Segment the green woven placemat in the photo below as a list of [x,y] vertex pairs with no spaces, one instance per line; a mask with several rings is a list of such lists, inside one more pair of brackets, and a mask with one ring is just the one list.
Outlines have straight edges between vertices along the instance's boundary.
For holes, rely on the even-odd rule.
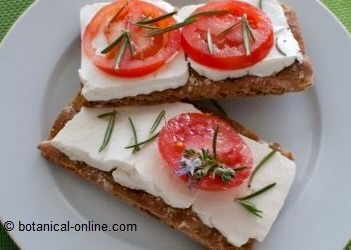
[[[16,20],[23,12],[34,0],[0,0],[0,42],[3,38],[7,32]],[[324,3],[337,15],[351,33],[351,0],[323,0]],[[0,224],[0,250],[13,250],[17,249],[16,247],[4,230]]]

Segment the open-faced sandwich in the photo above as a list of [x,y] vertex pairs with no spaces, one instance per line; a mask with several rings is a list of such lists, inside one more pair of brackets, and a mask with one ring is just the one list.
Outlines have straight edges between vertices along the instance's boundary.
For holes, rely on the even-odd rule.
[[79,72],[82,85],[82,94],[87,106],[110,106],[144,104],[155,104],[185,100],[215,99],[240,96],[252,96],[284,93],[304,90],[312,85],[312,68],[305,54],[303,41],[294,11],[276,0],[227,0],[211,1],[205,4],[184,6],[177,11],[172,5],[161,0],[117,0],[117,1],[88,5],[82,8],[81,13],[82,60]]
[[260,241],[264,240],[283,205],[295,175],[295,164],[290,153],[285,153],[276,145],[271,145],[261,141],[251,132],[235,122],[187,103],[179,103],[152,105],[142,107],[94,108],[82,107],[81,99],[77,98],[75,102],[61,113],[51,130],[49,138],[41,143],[39,147],[44,157],[61,167],[70,171],[126,202],[152,215],[210,249],[223,250],[236,249],[252,249],[252,243],[256,240]]

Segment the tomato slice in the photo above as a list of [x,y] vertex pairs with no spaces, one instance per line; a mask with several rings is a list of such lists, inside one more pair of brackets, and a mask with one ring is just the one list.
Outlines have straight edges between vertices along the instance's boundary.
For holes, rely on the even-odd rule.
[[[118,0],[102,8],[92,19],[85,30],[82,37],[82,47],[87,56],[91,59],[95,66],[104,72],[114,76],[129,77],[137,77],[145,75],[155,71],[168,62],[168,61],[181,47],[181,34],[179,30],[172,31],[156,37],[150,37],[146,35],[150,30],[136,25],[137,22],[145,18],[150,18],[150,19],[164,15],[165,11],[152,4],[138,0]],[[109,45],[122,34],[125,30],[129,31],[132,46],[134,50],[133,55],[128,48],[124,54],[118,68],[115,67],[117,54],[120,52],[122,41],[105,55],[99,53],[105,48],[96,48],[93,43],[103,37]],[[168,27],[176,22],[172,16],[152,24],[156,27],[161,28]]]
[[[169,120],[160,132],[158,140],[158,147],[161,157],[164,161],[166,166],[171,169],[173,173],[177,176],[176,172],[183,167],[182,162],[185,150],[192,149],[198,152],[202,149],[207,150],[212,153],[214,132],[218,126],[216,154],[218,162],[229,168],[235,169],[244,168],[243,170],[237,171],[232,179],[228,182],[223,182],[219,176],[205,176],[196,182],[196,187],[202,189],[212,191],[218,191],[225,190],[239,186],[249,177],[253,166],[253,159],[249,148],[228,122],[212,115],[201,113],[183,113]],[[190,175],[179,176],[185,181],[189,181]]]
[[[200,16],[197,21],[183,28],[182,33],[182,44],[183,48],[189,57],[200,64],[214,68],[230,70],[246,68],[257,63],[267,56],[274,44],[274,37],[273,28],[270,20],[261,10],[250,4],[240,1],[231,0],[213,1],[197,9],[194,13],[215,10],[226,10],[230,13],[220,15]],[[247,55],[243,40],[243,34],[242,30],[241,19],[245,14],[251,28],[254,39],[250,39],[250,45],[251,49],[249,55]],[[212,54],[208,48],[207,35],[208,31],[211,35],[213,48]],[[222,32],[231,26],[235,26],[227,32]]]

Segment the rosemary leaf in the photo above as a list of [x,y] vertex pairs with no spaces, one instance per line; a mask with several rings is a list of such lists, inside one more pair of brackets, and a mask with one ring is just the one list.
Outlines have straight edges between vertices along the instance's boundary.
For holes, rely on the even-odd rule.
[[143,141],[136,144],[125,147],[125,149],[129,149],[141,146],[148,143],[152,141],[158,137],[159,133],[156,133],[156,134],[146,140]]
[[261,10],[263,10],[263,0],[259,0],[259,4],[258,5]]
[[211,99],[210,101],[215,108],[225,117],[229,117],[228,116],[226,112],[222,106],[215,100]]
[[160,112],[156,118],[152,126],[151,126],[149,134],[151,134],[149,135],[153,134],[158,127],[162,120],[163,119],[165,118],[166,111],[164,110]]
[[253,172],[249,180],[248,185],[250,188],[253,179],[256,174],[260,169],[269,159],[273,157],[276,152],[274,149],[273,151],[272,151],[263,158],[259,163]]
[[101,51],[101,54],[105,54],[112,50],[115,46],[117,46],[123,39],[124,41],[125,36],[125,32],[124,32],[110,44],[105,48]]
[[203,16],[207,16],[223,14],[228,13],[228,11],[226,10],[215,10],[211,11],[208,11],[200,12],[190,16],[183,21],[184,22],[177,23],[173,25],[166,27],[166,28],[153,31],[148,34],[149,37],[156,36],[175,30],[187,25],[188,25],[196,21],[197,19],[197,17]]
[[145,19],[137,22],[137,24],[143,24],[141,25],[148,24],[149,24],[157,22],[172,16],[176,14],[177,12],[178,11],[175,11],[168,13],[164,15],[151,19]]
[[154,30],[161,29],[158,27],[154,26],[145,24],[135,23],[135,25],[143,28]]
[[278,37],[276,37],[276,48],[279,53],[284,56],[287,56],[287,54],[283,51],[278,42]]
[[151,37],[161,35],[168,32],[175,30],[176,30],[182,27],[190,24],[196,21],[195,17],[194,19],[190,18],[191,19],[187,19],[182,22],[178,23],[175,24],[162,29],[155,30],[150,32],[147,36]]
[[130,49],[130,53],[133,57],[134,55],[134,49],[132,44],[131,41],[130,33],[128,31],[126,34],[126,38],[128,45],[129,51]]
[[276,183],[271,183],[273,184],[270,184],[255,192],[249,195],[239,198],[237,198],[238,201],[242,201],[250,199],[255,197],[269,190],[275,186],[276,186]]
[[211,33],[209,29],[207,32],[207,43],[208,49],[211,55],[212,54],[214,53],[213,43]]
[[232,30],[237,27],[241,24],[241,21],[239,21],[235,23],[224,30],[217,35],[219,36],[223,36],[227,34]]
[[212,143],[213,153],[214,159],[217,159],[217,139],[219,130],[219,126],[217,125],[214,131],[213,141]]
[[116,112],[117,111],[112,111],[110,112],[104,113],[97,116],[98,118],[102,118],[109,117],[115,114]]
[[196,18],[200,16],[208,16],[217,15],[226,14],[230,12],[227,10],[212,10],[210,11],[205,11],[197,13],[195,13],[195,14],[188,17],[189,18]]
[[[133,121],[129,116],[128,118],[129,122],[132,129],[133,135],[134,144],[138,144],[138,139],[136,129]],[[132,153],[134,153],[140,150],[140,147],[139,146],[135,146],[133,149]]]
[[123,37],[123,42],[117,54],[115,65],[115,69],[119,69],[121,61],[126,51],[128,44],[128,39],[126,33],[125,33]]
[[252,202],[245,200],[242,200],[238,201],[240,205],[241,205],[251,214],[260,218],[262,218],[262,215],[260,214],[264,213],[260,210],[258,209],[257,208]]
[[247,19],[246,14],[240,19],[242,20],[241,24],[242,28],[242,34],[243,42],[246,53],[247,56],[251,55],[251,49],[250,36],[249,32],[250,34],[249,28],[247,24]]
[[[104,138],[101,146],[100,147],[98,151],[101,152],[105,149],[109,142],[113,131],[114,129],[115,122],[116,116],[117,111],[114,111],[109,114],[109,119],[107,128],[105,132]],[[98,118],[106,117],[108,113],[100,115],[99,114]]]

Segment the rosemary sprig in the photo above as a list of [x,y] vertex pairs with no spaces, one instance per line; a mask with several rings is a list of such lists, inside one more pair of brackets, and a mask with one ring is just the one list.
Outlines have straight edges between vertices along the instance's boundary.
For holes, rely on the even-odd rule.
[[105,149],[109,142],[113,131],[114,129],[115,121],[117,112],[116,111],[112,111],[114,112],[111,112],[99,115],[98,118],[110,117],[109,118],[108,124],[107,126],[102,144],[98,150],[100,152],[101,152]]
[[154,23],[162,20],[172,16],[176,14],[177,12],[178,11],[174,11],[169,13],[168,13],[164,15],[162,15],[158,17],[151,19],[146,18],[137,22],[137,24],[141,24],[142,25]]
[[224,30],[217,35],[219,36],[223,36],[227,34],[232,30],[237,27],[241,24],[241,21],[239,21],[235,23]]
[[145,24],[135,23],[135,25],[143,28],[154,30],[161,29],[158,27],[154,26]]
[[[136,129],[133,121],[131,117],[128,117],[129,123],[132,129],[133,135],[134,144],[138,144],[138,139]],[[140,150],[140,147],[139,146],[135,146],[133,149],[132,153],[134,153]]]
[[214,48],[213,44],[212,37],[210,30],[208,30],[207,33],[207,43],[208,49],[211,55],[212,54],[214,53]]
[[123,32],[120,36],[115,39],[114,41],[101,51],[101,54],[106,54],[110,51],[116,46],[123,40],[125,39],[125,32]]
[[134,55],[134,49],[131,42],[131,36],[129,32],[126,32],[126,38],[128,45],[129,51],[130,49],[130,53],[133,57]]
[[248,187],[250,187],[253,179],[256,174],[260,169],[269,159],[273,157],[276,152],[277,151],[273,150],[262,159],[257,166],[250,177],[248,184]]
[[153,31],[152,31],[147,35],[150,36],[155,36],[159,35],[178,29],[182,27],[190,24],[198,20],[196,19],[201,16],[207,16],[223,14],[228,13],[228,11],[226,10],[214,10],[212,11],[206,11],[197,13],[190,16],[186,18],[183,22],[177,23],[173,25],[169,26],[165,28]]
[[270,184],[264,187],[253,193],[243,197],[235,199],[240,201],[247,200],[248,200],[260,195],[263,193],[267,192],[269,190],[275,186],[276,186],[276,183],[271,183],[273,184]]
[[196,21],[195,19],[186,19],[185,21],[178,23],[175,24],[162,29],[155,30],[150,32],[147,36],[151,37],[161,35],[168,32],[178,29],[182,27],[190,24]]
[[126,146],[125,149],[129,149],[137,147],[139,147],[152,141],[158,137],[159,133],[159,132],[149,138],[143,141],[136,144],[130,145],[131,146]]
[[258,5],[261,10],[263,10],[263,0],[259,0],[259,1]]
[[219,126],[217,125],[214,131],[213,141],[212,143],[213,155],[214,159],[217,159],[217,139],[219,130]]
[[156,118],[152,126],[151,126],[149,134],[151,134],[149,135],[153,134],[158,127],[162,120],[163,119],[165,118],[166,111],[164,110],[160,112]]
[[118,52],[115,63],[115,69],[119,69],[121,61],[126,51],[128,44],[128,40],[125,35],[124,38],[124,39],[119,51]]
[[238,201],[240,205],[244,207],[248,212],[260,218],[262,218],[262,215],[263,211],[258,209],[257,208],[252,202],[245,200],[241,200],[239,201]]
[[276,46],[276,48],[279,53],[284,56],[288,56],[287,55],[280,46],[278,42],[278,37],[276,37],[276,42],[275,40]]
[[110,112],[104,113],[97,116],[99,118],[103,118],[108,117],[115,114],[116,112],[117,111],[112,111]]
[[228,117],[228,115],[224,109],[216,100],[212,99],[210,101],[215,108],[225,117]]
[[251,194],[244,197],[238,198],[236,200],[239,204],[245,208],[248,212],[258,217],[262,218],[262,215],[263,211],[258,209],[255,205],[255,204],[250,201],[249,200],[265,192],[266,192],[272,188],[276,185],[276,183],[272,183],[257,191]]
[[251,40],[255,41],[255,38],[253,34],[252,30],[248,21],[247,16],[248,15],[244,14],[241,19],[242,32],[243,42],[246,53],[247,56],[251,55]]

